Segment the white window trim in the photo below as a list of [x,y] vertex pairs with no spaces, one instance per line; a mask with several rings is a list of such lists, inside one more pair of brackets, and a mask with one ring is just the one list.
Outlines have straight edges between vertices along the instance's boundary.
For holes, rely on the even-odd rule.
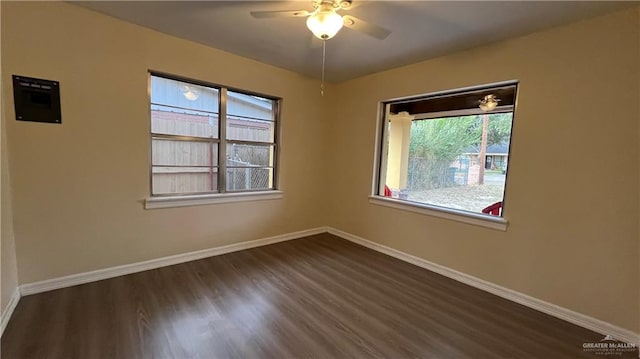
[[415,213],[441,218],[501,231],[506,231],[508,222],[505,218],[453,209],[449,208],[426,204],[401,200],[374,195],[369,196],[369,203]]
[[180,207],[194,206],[225,203],[281,199],[283,198],[283,192],[276,190],[270,190],[264,191],[212,194],[190,195],[165,196],[159,197],[149,197],[145,199],[145,209],[154,209]]

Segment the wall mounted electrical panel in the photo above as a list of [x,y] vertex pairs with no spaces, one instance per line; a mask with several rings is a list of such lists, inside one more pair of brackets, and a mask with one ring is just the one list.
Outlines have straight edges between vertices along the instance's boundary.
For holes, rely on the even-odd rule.
[[59,82],[55,81],[13,75],[13,86],[16,120],[25,121],[51,123],[61,123],[61,117],[60,94]]

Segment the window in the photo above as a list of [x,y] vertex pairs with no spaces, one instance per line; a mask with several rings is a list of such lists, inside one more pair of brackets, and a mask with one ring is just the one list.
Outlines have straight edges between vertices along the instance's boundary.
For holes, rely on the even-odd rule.
[[383,102],[381,141],[375,197],[382,197],[431,209],[464,214],[479,214],[490,218],[501,217],[504,206],[504,193],[510,159],[509,155],[517,82],[493,85],[426,95],[412,98]]
[[273,98],[189,80],[151,73],[151,195],[156,196],[166,196],[276,190],[277,124],[279,100]]

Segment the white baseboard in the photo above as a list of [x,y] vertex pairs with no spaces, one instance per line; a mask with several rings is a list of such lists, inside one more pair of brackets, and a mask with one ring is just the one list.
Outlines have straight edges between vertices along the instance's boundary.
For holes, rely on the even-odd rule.
[[260,239],[248,241],[212,248],[159,258],[135,263],[81,273],[25,284],[20,286],[20,293],[24,296],[82,284],[149,270],[205,258],[247,249],[276,243],[327,232],[326,227],[320,227],[314,229],[306,230]]
[[638,345],[640,344],[640,334],[631,331],[583,314],[556,305],[472,276],[403,252],[368,240],[334,228],[327,227],[327,232],[355,243],[434,272],[463,283],[536,310],[596,332],[606,335],[610,335],[621,341]]
[[1,314],[0,323],[0,337],[1,337],[19,301],[21,297],[20,291],[18,286],[14,291],[7,305],[4,309]]

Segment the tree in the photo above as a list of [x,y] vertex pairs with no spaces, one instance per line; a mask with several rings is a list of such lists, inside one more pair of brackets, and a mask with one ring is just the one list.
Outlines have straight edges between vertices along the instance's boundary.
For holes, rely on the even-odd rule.
[[[409,175],[410,187],[414,189],[422,189],[439,188],[444,186],[453,185],[452,180],[447,171],[458,156],[474,147],[479,150],[481,146],[483,130],[483,120],[481,115],[464,116],[414,121],[411,128],[411,138],[409,152],[409,156],[413,158],[413,163]],[[506,141],[511,136],[511,129],[512,113],[503,113],[501,114],[489,114],[486,129],[486,147]]]
[[422,157],[434,159],[452,160],[456,158],[464,149],[477,142],[477,134],[475,128],[476,116],[466,116],[460,117],[413,121],[411,129],[410,156]]
[[422,189],[439,188],[445,186],[452,185],[452,179],[447,175],[447,171],[452,163],[464,150],[477,142],[477,135],[476,126],[477,116],[464,116],[459,117],[414,121],[411,128],[411,138],[409,150],[409,156],[414,158],[409,173],[409,184],[412,189]]
[[502,143],[510,138],[511,134],[512,122],[512,113],[508,112],[510,113],[489,114],[489,122],[487,144],[489,146]]

